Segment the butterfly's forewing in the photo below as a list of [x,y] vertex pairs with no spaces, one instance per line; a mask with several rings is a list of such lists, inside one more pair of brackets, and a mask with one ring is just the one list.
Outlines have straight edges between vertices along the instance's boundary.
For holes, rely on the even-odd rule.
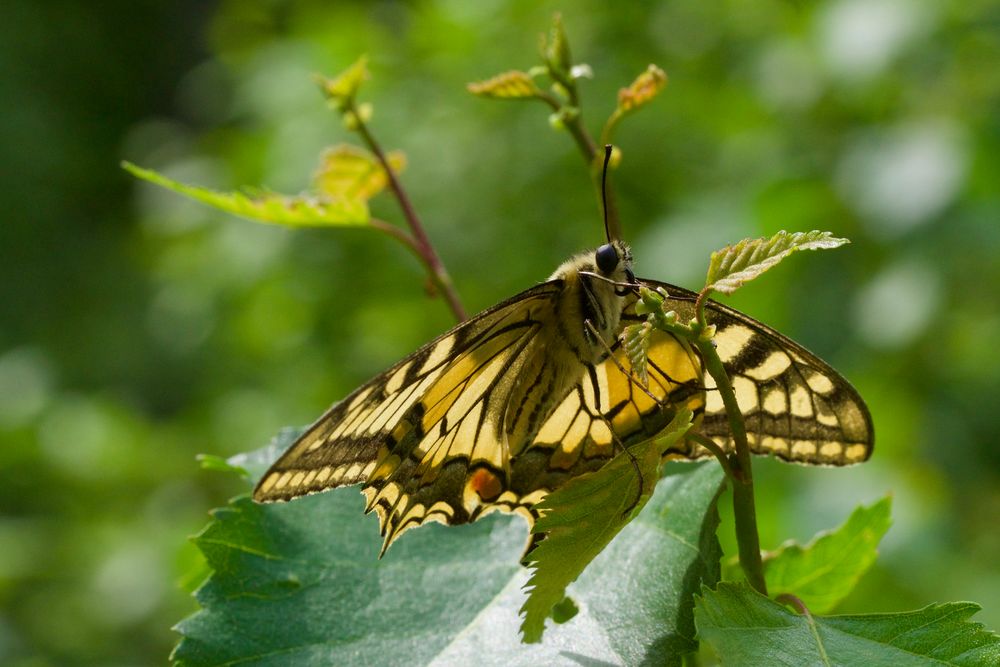
[[554,302],[563,288],[559,280],[540,284],[466,321],[367,383],[327,411],[272,467],[256,487],[254,499],[260,501],[286,500],[340,486],[363,483],[369,509],[378,512],[387,546],[407,528],[434,519],[448,524],[469,522],[491,507],[514,508],[523,501],[509,492],[511,454],[501,432],[516,377],[544,354],[544,345],[537,335],[552,314]]
[[[853,387],[830,366],[798,344],[750,317],[714,301],[706,303],[706,320],[717,327],[714,342],[731,380],[746,426],[749,444],[754,453],[774,455],[785,460],[806,464],[845,465],[866,461],[873,450],[874,436],[871,418],[866,405]],[[722,401],[713,379],[705,373],[706,400],[699,430],[727,450],[734,446]],[[683,323],[693,317],[695,293],[672,285],[644,280],[647,285],[664,288],[670,296],[665,305],[666,310],[675,310]],[[707,450],[685,441],[675,453],[689,459],[708,455]],[[656,340],[668,337],[666,333],[654,331],[649,357],[649,364],[658,363]],[[625,319],[634,319],[629,308]]]

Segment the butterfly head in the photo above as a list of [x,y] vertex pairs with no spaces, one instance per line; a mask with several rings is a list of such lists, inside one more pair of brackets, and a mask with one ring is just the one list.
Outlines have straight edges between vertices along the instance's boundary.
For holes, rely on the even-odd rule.
[[[594,254],[594,266],[597,273],[613,283],[627,283],[633,286],[637,282],[631,267],[632,256],[629,247],[622,241],[615,239],[597,248]],[[620,296],[630,290],[622,284],[615,292]]]

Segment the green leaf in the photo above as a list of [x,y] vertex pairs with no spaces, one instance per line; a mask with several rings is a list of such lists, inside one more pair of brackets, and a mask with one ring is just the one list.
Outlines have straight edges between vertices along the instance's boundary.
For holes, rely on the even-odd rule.
[[567,36],[563,24],[561,14],[557,13],[553,16],[553,21],[548,40],[543,43],[543,57],[553,79],[562,83],[568,83],[571,79],[571,72],[573,65]]
[[[648,501],[658,477],[659,451],[652,441],[629,448],[634,460],[624,453],[617,456],[600,470],[571,480],[562,487],[549,494],[536,508],[542,513],[532,532],[545,534],[545,539],[525,558],[534,572],[527,585],[528,597],[522,609],[524,616],[522,630],[525,642],[532,643],[540,640],[544,631],[545,619],[551,614],[553,607],[564,599],[566,588],[628,522]],[[637,464],[641,473],[641,486],[635,468]]]
[[[196,595],[203,609],[176,626],[183,637],[173,656],[182,665],[255,664],[355,664],[361,659],[380,665],[439,664],[521,664],[578,665],[580,660],[594,663],[679,665],[681,654],[694,649],[693,595],[701,585],[718,581],[720,549],[715,534],[719,519],[714,505],[723,478],[718,465],[671,463],[642,514],[618,535],[571,587],[572,600],[562,600],[554,612],[561,623],[548,630],[542,643],[529,645],[519,642],[519,613],[529,573],[516,563],[526,535],[523,522],[515,517],[494,514],[469,526],[447,527],[434,524],[409,532],[382,561],[376,559],[380,542],[376,520],[362,515],[363,497],[348,488],[276,505],[257,505],[242,497],[215,513],[209,526],[195,540],[213,570],[210,578]],[[258,474],[296,438],[300,429],[286,429],[267,447],[232,461]]]
[[801,250],[832,249],[850,242],[846,239],[832,237],[830,232],[815,231],[790,233],[782,230],[770,238],[746,239],[712,254],[705,288],[726,294],[730,294],[747,282],[757,277],[794,252]]
[[580,612],[568,622],[548,626],[540,643],[519,644],[517,612],[524,599],[522,590],[509,587],[437,658],[440,664],[534,665],[631,664],[681,665],[682,655],[696,649],[692,599],[702,583],[718,581],[721,550],[715,535],[719,519],[715,504],[723,479],[720,467],[710,461],[698,464],[671,463],[644,510],[604,549],[568,589]]
[[525,642],[532,643],[540,640],[544,631],[544,623],[555,605],[565,597],[567,587],[645,505],[656,484],[662,451],[676,442],[690,428],[690,411],[681,411],[664,431],[662,438],[631,447],[599,470],[573,479],[544,498],[537,506],[541,516],[533,528],[533,533],[545,533],[545,538],[525,558],[534,572],[526,587],[529,595],[522,609],[524,620],[521,628]]
[[[317,191],[333,199],[342,199],[367,201],[387,187],[388,177],[380,162],[373,154],[362,148],[346,144],[342,144],[326,149],[321,157],[321,164],[314,176],[314,184]],[[398,174],[406,167],[406,155],[399,151],[393,151],[385,155],[391,169]]]
[[[213,572],[195,595],[202,609],[175,626],[183,636],[172,657],[181,665],[214,665],[251,662],[281,664],[356,664],[361,655],[380,665],[406,665],[430,662],[521,571],[516,560],[524,541],[524,523],[491,516],[473,525],[449,528],[435,525],[408,534],[385,560],[377,560],[380,542],[377,521],[363,514],[364,500],[356,489],[343,489],[282,504],[260,505],[243,495],[213,514],[213,520],[194,540]],[[268,448],[246,456],[258,463],[273,458],[297,438],[298,429],[286,429]]]
[[985,630],[982,625],[967,620],[981,608],[970,602],[935,604],[912,612],[821,617],[800,615],[754,591],[744,584],[721,583],[716,591],[705,588],[694,606],[699,638],[711,645],[724,664],[799,665],[941,665],[978,666],[998,663],[1000,659],[1000,637]]
[[314,79],[320,87],[323,93],[334,107],[342,111],[346,110],[353,105],[354,100],[361,85],[369,76],[367,68],[367,56],[363,55],[348,68],[332,78],[328,78],[322,75],[314,75]]
[[366,203],[363,199],[322,197],[305,195],[289,196],[266,192],[251,194],[240,192],[220,192],[205,188],[181,183],[152,170],[142,168],[128,162],[123,162],[122,167],[137,177],[226,212],[256,221],[293,227],[308,226],[360,226],[369,223],[369,211]]
[[858,507],[843,525],[832,531],[819,534],[805,547],[790,543],[767,555],[764,560],[767,589],[772,596],[784,593],[792,594],[802,600],[812,613],[827,613],[849,594],[860,578],[876,560],[877,545],[890,526],[891,499],[887,497],[868,507]]
[[467,90],[473,94],[485,97],[503,99],[527,99],[540,97],[542,92],[535,83],[530,74],[522,71],[511,70],[497,75],[486,80],[467,84]]
[[202,469],[220,472],[234,473],[243,477],[249,478],[249,474],[246,469],[216,455],[206,454],[197,454],[196,459],[200,464]]

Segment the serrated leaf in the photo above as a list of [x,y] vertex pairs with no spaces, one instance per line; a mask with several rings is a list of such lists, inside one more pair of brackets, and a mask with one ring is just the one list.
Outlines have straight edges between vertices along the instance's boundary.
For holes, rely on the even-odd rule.
[[[314,176],[314,185],[317,191],[334,199],[340,198],[367,201],[387,187],[388,177],[382,165],[372,153],[359,147],[342,144],[327,149],[322,153],[320,166]],[[406,167],[406,156],[400,151],[392,151],[385,156],[392,170],[398,174]]]
[[235,191],[231,192],[222,192],[178,182],[152,170],[142,168],[124,161],[122,167],[137,177],[223,211],[255,221],[292,227],[313,226],[362,226],[369,222],[369,212],[366,202],[360,199],[321,197],[305,195],[290,196],[267,192],[253,194]]
[[[541,515],[532,529],[533,533],[544,533],[545,537],[525,558],[533,573],[526,587],[529,595],[522,609],[524,616],[522,631],[525,642],[532,643],[541,640],[545,621],[556,604],[564,599],[567,587],[618,533],[645,506],[657,482],[662,449],[653,441],[647,441],[619,454],[599,470],[572,479],[545,497],[536,507]],[[680,439],[690,426],[691,411],[681,411],[664,431],[663,449]]]
[[630,112],[646,104],[656,97],[665,86],[667,82],[667,75],[663,70],[654,64],[650,64],[628,87],[620,89],[618,95],[618,111],[622,113]]
[[[176,626],[183,637],[172,657],[181,665],[258,664],[498,665],[537,664],[578,667],[581,660],[596,664],[680,664],[681,654],[694,649],[693,592],[718,580],[720,550],[715,534],[718,518],[714,503],[723,477],[717,464],[671,464],[643,513],[620,533],[571,588],[580,611],[570,619],[571,602],[562,603],[559,625],[549,629],[542,644],[520,644],[518,611],[528,573],[516,563],[526,535],[521,519],[496,513],[470,526],[448,527],[433,525],[409,532],[382,561],[376,560],[379,544],[377,522],[362,514],[363,498],[352,489],[343,489],[277,505],[255,505],[245,497],[214,513],[211,525],[196,539],[214,572],[196,596],[204,608]],[[268,447],[237,459],[252,471],[265,467],[298,436],[299,429],[286,429]]]
[[[386,559],[377,560],[380,542],[377,522],[363,513],[364,499],[355,489],[343,489],[282,504],[260,505],[243,496],[213,514],[213,521],[193,540],[207,560],[213,574],[194,595],[203,609],[176,625],[183,637],[172,656],[181,665],[214,665],[276,660],[281,664],[356,664],[362,655],[380,665],[426,664],[518,574],[517,556],[524,542],[523,522],[484,520],[470,526],[450,528],[434,526],[414,532],[398,544]],[[288,430],[272,447],[281,450],[295,439],[295,430]]]
[[607,144],[612,143],[613,134],[620,121],[627,115],[648,103],[659,94],[667,82],[667,76],[665,72],[654,64],[650,64],[628,87],[619,90],[617,107],[608,118],[601,133],[601,144]]
[[369,75],[367,68],[367,56],[362,55],[349,67],[331,78],[316,74],[314,78],[324,94],[333,106],[342,110],[352,105],[360,87]]
[[832,249],[850,242],[846,239],[832,237],[831,232],[813,231],[792,233],[781,231],[769,238],[746,239],[712,254],[706,282],[706,288],[726,294],[731,294],[746,282],[757,277],[794,252],[803,250]]
[[787,592],[801,599],[812,612],[818,614],[828,613],[850,593],[860,578],[876,560],[878,543],[890,526],[891,499],[887,497],[867,507],[857,507],[844,524],[832,531],[819,534],[805,546],[790,543],[767,555],[764,560],[767,588],[772,597]]
[[985,630],[981,624],[967,621],[981,606],[968,602],[936,604],[911,612],[820,617],[801,615],[761,595],[744,584],[721,583],[715,591],[705,589],[695,603],[695,617],[699,638],[711,645],[724,664],[772,665],[942,665],[971,666],[994,665],[1000,661],[1000,637]]
[[485,97],[503,99],[528,99],[540,96],[542,92],[528,73],[522,71],[512,70],[497,75],[484,81],[467,83],[467,90],[473,94]]

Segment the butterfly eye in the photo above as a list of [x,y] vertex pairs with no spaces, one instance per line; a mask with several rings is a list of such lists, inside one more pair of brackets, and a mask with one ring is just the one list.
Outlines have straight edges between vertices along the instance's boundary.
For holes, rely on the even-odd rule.
[[595,254],[596,265],[601,272],[607,274],[611,273],[617,266],[619,262],[619,258],[616,248],[610,244],[606,244],[599,247]]

